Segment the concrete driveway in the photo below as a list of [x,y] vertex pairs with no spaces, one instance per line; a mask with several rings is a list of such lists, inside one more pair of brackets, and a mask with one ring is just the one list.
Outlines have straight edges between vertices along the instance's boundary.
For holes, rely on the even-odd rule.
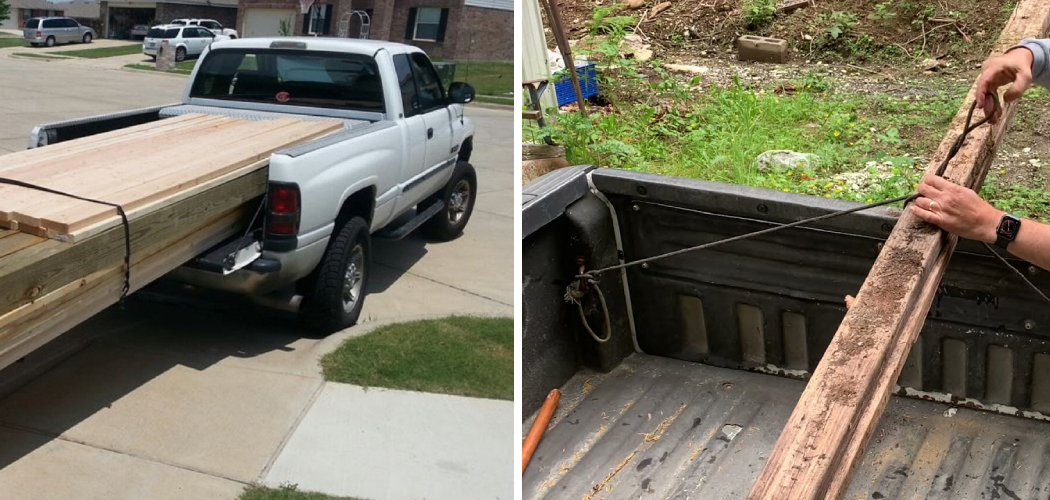
[[[376,241],[373,275],[361,325],[322,340],[303,338],[294,317],[245,305],[236,300],[215,300],[160,287],[134,295],[123,310],[109,309],[66,335],[87,345],[0,401],[0,496],[23,499],[233,499],[247,484],[262,481],[324,387],[316,359],[345,339],[384,323],[452,314],[513,315],[513,197],[512,112],[472,107],[467,112],[478,123],[473,162],[478,171],[480,189],[474,215],[463,237],[440,245],[415,236],[397,243]],[[0,153],[23,149],[34,124],[176,101],[184,79],[126,71],[104,71],[72,64],[0,58]],[[511,449],[512,410],[507,410],[507,448]],[[506,467],[507,491],[512,483],[511,467]]]

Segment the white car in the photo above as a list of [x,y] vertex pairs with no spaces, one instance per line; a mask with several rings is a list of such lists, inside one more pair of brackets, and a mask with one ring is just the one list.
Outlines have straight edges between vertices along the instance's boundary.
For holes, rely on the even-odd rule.
[[217,34],[220,34],[229,37],[230,39],[234,39],[238,38],[238,33],[236,30],[229,28],[225,28],[222,24],[215,20],[211,19],[175,19],[169,24],[174,25],[201,26],[206,28]]
[[227,40],[229,37],[217,34],[205,28],[197,26],[167,25],[160,25],[149,29],[143,41],[142,53],[155,59],[164,40],[175,49],[175,61],[182,61],[191,56],[199,56],[215,41]]

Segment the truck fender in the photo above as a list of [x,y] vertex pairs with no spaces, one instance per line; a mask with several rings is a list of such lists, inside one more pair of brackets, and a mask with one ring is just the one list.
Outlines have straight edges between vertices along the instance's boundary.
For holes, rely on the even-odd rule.
[[376,199],[376,186],[373,184],[361,187],[360,186],[347,191],[344,195],[335,219],[335,223],[334,232],[336,232],[348,221],[353,217],[358,216],[363,218],[371,224],[374,214]]

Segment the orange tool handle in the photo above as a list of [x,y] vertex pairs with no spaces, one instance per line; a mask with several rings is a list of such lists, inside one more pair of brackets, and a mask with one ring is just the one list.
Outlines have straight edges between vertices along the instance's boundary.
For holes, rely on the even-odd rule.
[[553,389],[548,395],[523,443],[522,450],[522,472],[523,474],[548,425],[555,411],[561,396],[561,392],[557,389]]

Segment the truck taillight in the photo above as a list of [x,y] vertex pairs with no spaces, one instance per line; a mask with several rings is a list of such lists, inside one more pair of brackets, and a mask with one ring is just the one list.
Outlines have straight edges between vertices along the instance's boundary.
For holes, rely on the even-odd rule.
[[42,36],[42,32],[38,31],[36,32],[35,33],[35,38],[40,38]]
[[268,233],[276,235],[295,235],[298,231],[300,212],[300,194],[298,186],[294,184],[287,184],[271,183],[269,192],[268,205],[268,218],[267,229]]

